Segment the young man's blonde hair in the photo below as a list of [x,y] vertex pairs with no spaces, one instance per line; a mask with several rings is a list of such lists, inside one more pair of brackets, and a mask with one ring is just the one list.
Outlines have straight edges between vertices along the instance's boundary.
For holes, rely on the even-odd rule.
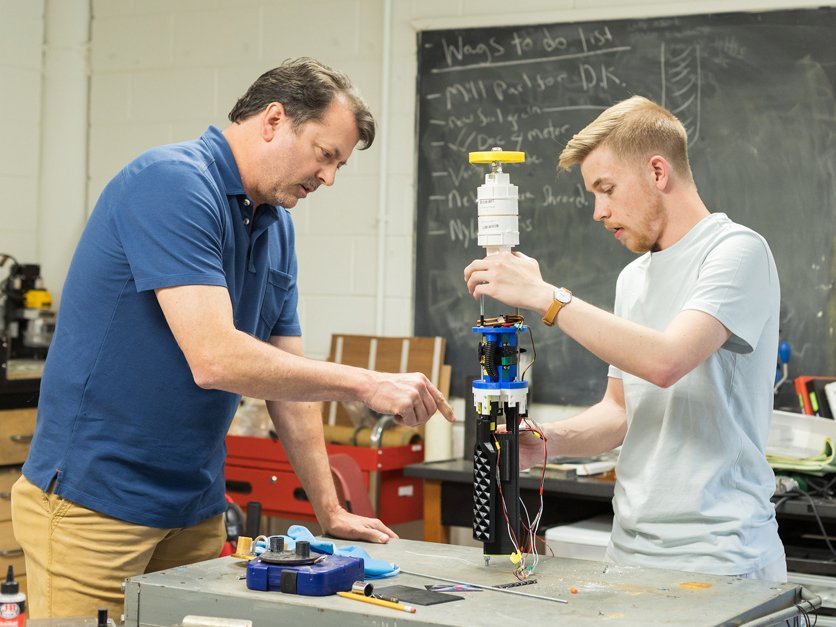
[[646,98],[639,96],[633,96],[610,107],[585,128],[573,136],[559,156],[559,167],[568,170],[575,164],[581,164],[594,149],[600,146],[606,146],[621,160],[644,160],[655,154],[659,154],[669,161],[676,172],[688,180],[693,180],[687,152],[687,133],[683,125],[671,112]]

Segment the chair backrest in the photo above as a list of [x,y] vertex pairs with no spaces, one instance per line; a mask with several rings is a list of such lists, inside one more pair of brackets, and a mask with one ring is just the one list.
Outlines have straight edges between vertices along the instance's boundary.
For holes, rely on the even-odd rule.
[[368,490],[363,479],[363,474],[357,461],[348,454],[339,453],[329,455],[329,462],[340,502],[345,509],[357,515],[372,517],[376,517],[369,495]]
[[[426,375],[436,387],[440,385],[446,344],[444,337],[405,337],[334,334],[331,338],[331,344],[328,358],[329,362],[354,366],[382,372],[420,372]],[[326,424],[335,425],[358,426],[340,402],[332,401],[323,404],[323,419]]]

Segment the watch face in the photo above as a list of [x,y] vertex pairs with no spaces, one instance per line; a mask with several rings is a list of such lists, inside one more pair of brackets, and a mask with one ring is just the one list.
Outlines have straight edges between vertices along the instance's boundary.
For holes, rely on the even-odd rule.
[[571,292],[565,288],[560,288],[554,289],[554,298],[559,301],[565,304],[571,300],[572,296]]

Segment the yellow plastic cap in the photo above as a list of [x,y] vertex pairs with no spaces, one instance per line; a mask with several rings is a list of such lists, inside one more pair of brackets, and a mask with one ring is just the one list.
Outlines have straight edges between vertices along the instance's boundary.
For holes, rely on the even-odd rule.
[[51,295],[47,290],[41,289],[28,290],[24,295],[24,307],[28,308],[49,310],[52,306],[52,300]]
[[481,163],[481,164],[498,162],[505,163],[519,163],[525,161],[525,153],[520,151],[492,151],[469,152],[469,163]]

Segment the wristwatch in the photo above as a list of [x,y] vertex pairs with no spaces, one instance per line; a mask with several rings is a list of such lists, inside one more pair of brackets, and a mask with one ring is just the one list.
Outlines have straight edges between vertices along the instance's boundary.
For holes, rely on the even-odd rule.
[[545,324],[549,326],[553,326],[559,312],[562,308],[571,302],[572,298],[572,292],[564,287],[559,287],[554,289],[553,296],[554,300],[545,314],[542,319]]

